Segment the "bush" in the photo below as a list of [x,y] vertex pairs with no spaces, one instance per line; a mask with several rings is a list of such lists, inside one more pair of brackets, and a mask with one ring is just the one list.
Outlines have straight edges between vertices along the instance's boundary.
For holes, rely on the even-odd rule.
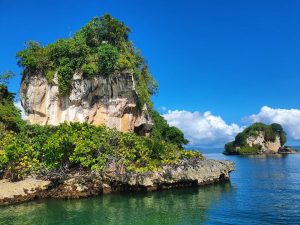
[[49,83],[54,79],[55,73],[54,71],[50,70],[48,72],[47,70],[46,77],[46,78]]
[[132,133],[124,133],[102,126],[97,127],[86,123],[64,123],[56,127],[49,126],[27,125],[23,127],[19,134],[14,134],[10,137],[10,141],[3,144],[5,153],[5,157],[1,157],[6,161],[1,166],[5,166],[14,179],[19,179],[31,173],[38,173],[55,170],[63,171],[73,167],[81,167],[101,171],[107,164],[113,160],[126,171],[140,172],[157,169],[164,164],[177,162],[181,158],[196,157],[200,157],[200,153],[194,152],[186,151],[173,144],[168,142],[147,137],[142,137]]
[[10,143],[13,138],[13,134],[10,132],[5,132],[3,128],[0,127],[0,170],[3,170],[7,165],[9,159],[8,158],[5,150],[5,146],[6,146]]
[[154,125],[151,132],[151,137],[155,139],[166,141],[174,144],[181,148],[185,145],[188,144],[188,140],[184,138],[184,133],[183,135],[182,131],[175,127],[169,125],[165,119],[156,111],[155,110],[151,110],[150,115],[153,120],[154,124]]
[[73,74],[72,66],[68,63],[61,65],[58,69],[58,76],[59,90],[59,94],[62,96],[66,95],[70,93],[71,87],[72,82]]
[[98,72],[98,69],[96,64],[94,63],[87,63],[89,64],[84,64],[82,67],[83,74],[89,79],[90,79],[95,76],[95,74],[99,73]]
[[260,147],[258,146],[251,146],[253,147],[247,146],[242,146],[244,147],[240,147],[238,150],[238,153],[243,155],[243,154],[247,155],[245,154],[257,154],[260,149]]
[[101,17],[100,22],[99,36],[100,40],[105,41],[115,46],[119,46],[123,43],[128,41],[128,35],[130,31],[130,29],[121,22],[120,22],[116,19],[112,18],[109,14],[106,14]]
[[18,131],[24,122],[22,121],[21,114],[20,110],[14,105],[14,94],[10,93],[5,85],[1,84],[0,85],[0,122],[1,128],[2,126],[4,130]]
[[106,75],[106,76],[113,73],[115,71],[119,55],[117,48],[116,48],[109,44],[102,44],[98,49],[97,53],[97,57],[98,61],[99,69],[100,74]]

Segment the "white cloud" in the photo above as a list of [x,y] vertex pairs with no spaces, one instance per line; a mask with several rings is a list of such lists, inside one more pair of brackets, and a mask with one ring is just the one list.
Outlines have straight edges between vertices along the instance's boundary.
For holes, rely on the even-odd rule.
[[251,115],[249,118],[252,122],[262,122],[268,124],[274,123],[278,123],[282,125],[287,134],[289,140],[300,140],[300,110],[298,109],[274,109],[267,106],[263,106],[258,114]]
[[227,142],[234,139],[235,135],[244,129],[235,124],[227,124],[220,116],[216,116],[212,115],[209,111],[203,113],[195,111],[196,112],[191,112],[183,110],[168,110],[168,112],[162,115],[168,122],[172,126],[178,127],[180,129],[184,132],[186,138],[190,141],[189,145],[194,146],[207,146],[222,147]]
[[14,104],[17,108],[21,110],[22,119],[26,120],[27,118],[27,116],[26,116],[24,108],[22,106],[20,101],[16,101],[18,102],[14,102]]

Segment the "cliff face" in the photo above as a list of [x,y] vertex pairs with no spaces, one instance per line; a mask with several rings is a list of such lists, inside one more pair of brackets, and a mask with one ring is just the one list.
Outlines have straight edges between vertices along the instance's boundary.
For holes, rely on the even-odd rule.
[[60,96],[58,87],[57,74],[50,84],[42,74],[36,74],[24,77],[21,84],[20,95],[22,104],[28,117],[28,121],[32,124],[51,125],[57,125],[65,121],[74,122],[87,122],[96,125],[104,124],[111,128],[115,128],[120,131],[127,132],[135,132],[141,134],[147,134],[150,130],[152,126],[152,121],[148,113],[145,105],[142,110],[138,105],[138,100],[133,77],[130,73],[125,72],[109,76],[97,76],[91,79],[84,78],[81,73],[74,73],[73,78],[71,91],[69,96]]
[[283,153],[282,148],[286,140],[286,134],[281,125],[276,123],[268,125],[261,123],[255,123],[248,127],[242,132],[238,134],[233,142],[228,142],[225,146],[225,150],[224,154],[266,154]]
[[257,146],[261,146],[260,151],[260,152],[265,153],[263,152],[273,153],[277,153],[278,151],[282,146],[281,144],[279,135],[277,135],[274,141],[268,141],[266,140],[264,132],[260,132],[256,135],[258,136],[251,136],[247,137],[246,141],[249,146],[252,147]]

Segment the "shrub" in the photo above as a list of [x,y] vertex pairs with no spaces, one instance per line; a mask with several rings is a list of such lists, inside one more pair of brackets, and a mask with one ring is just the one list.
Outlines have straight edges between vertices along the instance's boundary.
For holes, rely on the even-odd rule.
[[242,148],[241,146],[238,150],[238,153],[241,154],[257,154],[260,149],[260,147],[258,146],[251,146],[253,147],[247,146],[243,146]]
[[84,64],[82,67],[83,74],[89,79],[90,79],[95,76],[95,74],[99,73],[98,72],[98,69],[96,64],[94,63],[87,63],[89,64]]
[[136,172],[140,172],[159,169],[164,164],[177,162],[180,158],[201,157],[198,152],[192,152],[183,150],[176,145],[169,142],[148,137],[142,137],[132,133],[124,133],[102,126],[97,127],[86,123],[64,123],[56,127],[49,126],[29,125],[24,126],[20,133],[12,135],[11,141],[3,144],[5,153],[5,165],[2,163],[11,174],[14,179],[20,179],[28,174],[56,170],[63,171],[72,167],[82,167],[100,171],[109,163],[113,160],[124,170]]
[[49,83],[54,79],[55,71],[49,70],[48,72],[47,70],[46,77],[46,78]]
[[1,84],[0,85],[0,123],[4,130],[8,130],[17,131],[19,130],[23,123],[20,110],[14,105],[14,94],[10,93],[5,85]]
[[10,143],[13,138],[13,133],[11,132],[5,132],[3,128],[0,127],[0,170],[3,170],[7,165],[9,159],[8,158],[5,150],[5,146],[6,146]]
[[109,14],[106,14],[101,17],[99,25],[99,36],[100,40],[105,41],[115,46],[119,46],[123,43],[128,41],[128,35],[130,31],[130,29],[123,24],[125,23],[120,22],[116,19],[112,18]]
[[151,137],[155,139],[166,141],[174,144],[181,148],[183,147],[181,146],[188,144],[188,140],[184,138],[184,133],[183,135],[182,131],[175,127],[169,125],[165,119],[156,111],[155,110],[151,110],[150,115],[154,122],[154,125],[151,132]]
[[72,80],[73,76],[73,71],[72,67],[70,63],[68,63],[61,65],[58,69],[58,76],[59,90],[59,94],[63,96],[69,94],[69,93],[71,89]]
[[99,69],[100,74],[106,75],[106,76],[113,73],[115,71],[119,55],[117,48],[116,48],[109,44],[102,44],[97,50],[97,57],[98,61]]

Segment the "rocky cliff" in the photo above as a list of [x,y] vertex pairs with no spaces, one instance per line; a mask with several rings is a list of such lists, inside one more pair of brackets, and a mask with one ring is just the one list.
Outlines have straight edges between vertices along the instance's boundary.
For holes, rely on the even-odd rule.
[[96,76],[91,79],[87,79],[80,73],[74,73],[72,83],[72,87],[69,95],[65,96],[59,95],[59,91],[57,77],[57,72],[52,81],[48,82],[44,74],[27,75],[23,77],[20,90],[20,95],[22,104],[28,117],[28,121],[32,124],[51,125],[57,125],[65,121],[74,122],[87,122],[96,125],[104,124],[111,128],[115,128],[120,131],[147,134],[152,126],[152,121],[148,114],[146,104],[142,107],[138,106],[138,100],[133,77],[130,73],[123,72],[109,76]]
[[249,136],[246,138],[246,142],[249,147],[252,147],[259,146],[260,153],[261,152],[277,153],[278,151],[282,146],[280,140],[280,136],[278,135],[275,136],[275,140],[269,141],[271,140],[266,140],[265,133],[261,131],[262,132],[257,132],[257,134],[255,135]]
[[[45,46],[33,41],[28,42],[25,49],[17,53],[18,65],[22,67],[22,80],[20,90],[21,101],[31,124],[58,125],[54,127],[24,125],[25,129],[21,129],[19,133],[10,134],[6,140],[0,166],[0,175],[9,180],[0,180],[0,204],[7,204],[39,198],[75,198],[121,191],[147,191],[187,186],[194,186],[208,184],[229,179],[229,172],[234,169],[233,163],[225,161],[205,160],[199,152],[183,150],[182,145],[187,143],[181,131],[174,127],[170,127],[162,117],[152,109],[151,96],[157,92],[158,85],[149,70],[146,61],[128,38],[130,29],[121,22],[106,14],[101,17],[95,17],[71,37],[59,40]],[[147,135],[151,129],[151,138],[125,133],[130,132]],[[106,124],[109,128],[89,125],[99,125]],[[155,125],[148,113],[147,106],[153,118]],[[87,123],[62,123],[66,121]],[[109,129],[114,127],[122,133]]]
[[22,181],[14,182],[0,180],[0,205],[15,203],[41,198],[76,198],[117,192],[140,191],[151,191],[163,189],[168,189],[177,187],[198,186],[223,181],[229,180],[229,173],[234,170],[234,165],[231,161],[226,161],[195,159],[183,159],[179,163],[165,166],[159,171],[150,171],[138,174],[118,170],[116,165],[112,163],[102,172],[90,171],[71,171],[63,176],[54,174],[37,178],[30,177]]
[[284,131],[280,124],[275,124],[267,125],[260,123],[255,123],[247,128],[236,136],[234,141],[230,142],[225,145],[225,154],[272,154],[279,153],[283,146],[286,140],[285,132]]

